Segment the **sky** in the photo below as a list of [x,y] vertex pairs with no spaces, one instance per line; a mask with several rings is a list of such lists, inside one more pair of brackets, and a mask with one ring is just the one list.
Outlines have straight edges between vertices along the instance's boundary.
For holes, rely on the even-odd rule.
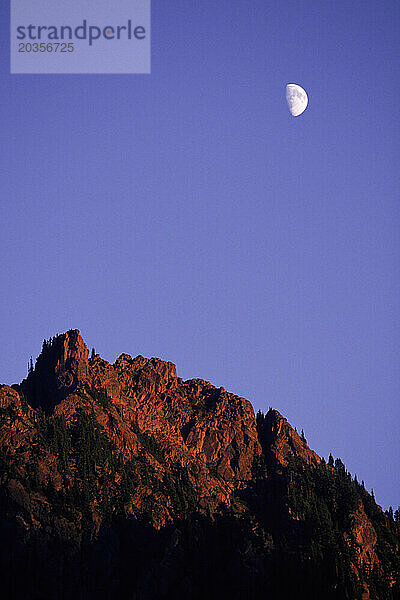
[[[398,70],[400,5],[396,0],[286,0],[152,1],[152,73],[148,75],[10,75],[8,34],[0,37],[0,227],[0,381],[11,385],[25,377],[27,360],[40,354],[43,339],[77,327],[87,343],[111,363],[123,352],[170,359],[184,379],[199,377],[249,399],[257,411],[275,407],[298,429],[303,428],[310,446],[321,455],[339,457],[385,508],[400,505],[399,455],[400,251]],[[301,84],[309,93],[308,109],[297,119],[288,114],[284,86],[290,82]],[[8,1],[0,4],[1,31],[9,31]]]

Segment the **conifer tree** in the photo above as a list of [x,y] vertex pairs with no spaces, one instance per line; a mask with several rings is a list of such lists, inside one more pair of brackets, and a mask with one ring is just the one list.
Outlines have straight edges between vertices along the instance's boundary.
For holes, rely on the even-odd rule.
[[339,471],[345,473],[346,471],[345,466],[341,459],[339,458],[338,457],[335,461],[335,468]]

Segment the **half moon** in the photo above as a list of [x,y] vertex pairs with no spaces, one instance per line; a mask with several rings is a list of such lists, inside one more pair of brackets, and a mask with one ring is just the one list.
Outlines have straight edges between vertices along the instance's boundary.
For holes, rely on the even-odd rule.
[[300,115],[304,112],[307,107],[308,103],[308,97],[306,91],[300,86],[296,84],[291,83],[286,85],[286,98],[289,109],[291,115],[296,117]]

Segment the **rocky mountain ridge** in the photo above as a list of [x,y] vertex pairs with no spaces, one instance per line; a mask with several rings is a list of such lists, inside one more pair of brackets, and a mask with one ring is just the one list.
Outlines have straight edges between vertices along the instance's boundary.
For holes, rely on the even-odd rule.
[[[239,592],[258,599],[267,590],[269,598],[291,597],[301,579],[306,597],[378,599],[399,597],[398,524],[381,510],[367,492],[349,476],[341,460],[334,466],[325,464],[276,409],[256,416],[249,401],[199,379],[182,381],[172,363],[121,354],[113,365],[89,352],[77,329],[43,342],[42,352],[25,380],[20,385],[0,387],[0,485],[1,529],[4,535],[0,565],[9,598],[120,598],[241,597]],[[140,546],[151,547],[150,558],[128,583],[131,570],[124,566],[127,555],[142,565]],[[224,583],[212,569],[212,547],[223,551],[219,561],[231,579]],[[281,579],[280,571],[292,572],[297,586]],[[19,581],[17,574],[26,562],[25,576]]]

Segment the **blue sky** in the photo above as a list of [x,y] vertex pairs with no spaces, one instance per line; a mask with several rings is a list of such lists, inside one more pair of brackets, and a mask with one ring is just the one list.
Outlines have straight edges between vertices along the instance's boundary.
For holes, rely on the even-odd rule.
[[[237,0],[169,2],[152,1],[152,75],[9,75],[8,36],[0,40],[1,221],[0,380],[8,384],[23,379],[28,358],[39,354],[43,338],[78,327],[87,343],[112,363],[121,352],[164,358],[175,362],[182,378],[200,377],[250,399],[256,409],[278,408],[295,427],[304,428],[309,443],[319,454],[339,456],[385,507],[400,505],[398,468],[399,444],[399,151],[398,71],[400,4],[391,0],[293,1]],[[300,83],[309,93],[309,106],[301,118],[290,117],[284,95],[286,82]],[[0,11],[2,29],[8,29],[8,8],[2,4]]]

